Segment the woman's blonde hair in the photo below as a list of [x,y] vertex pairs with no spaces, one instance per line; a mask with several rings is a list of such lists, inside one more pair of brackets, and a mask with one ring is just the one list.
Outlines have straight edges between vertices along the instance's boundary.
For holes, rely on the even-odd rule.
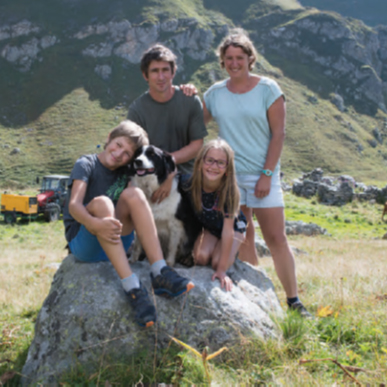
[[232,29],[230,34],[224,38],[218,47],[217,54],[219,57],[221,67],[224,68],[224,59],[226,51],[230,46],[237,47],[241,48],[245,54],[247,54],[249,58],[249,70],[251,71],[254,67],[258,55],[252,42],[249,38],[247,32],[240,28]]
[[234,157],[234,153],[233,151],[227,142],[221,139],[217,139],[210,141],[203,146],[196,158],[193,173],[191,180],[191,188],[193,204],[196,211],[201,212],[202,210],[202,194],[203,182],[202,169],[205,157],[210,149],[220,149],[227,155],[227,161],[226,172],[223,176],[217,191],[218,197],[218,207],[224,216],[225,214],[224,210],[225,206],[230,217],[234,216],[238,213],[240,195],[236,180]]

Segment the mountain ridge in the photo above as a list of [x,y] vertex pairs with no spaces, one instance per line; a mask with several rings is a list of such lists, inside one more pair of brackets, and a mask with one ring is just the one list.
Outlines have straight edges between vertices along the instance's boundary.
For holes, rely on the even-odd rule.
[[[95,151],[97,144],[103,143],[108,131],[125,117],[129,103],[147,88],[138,66],[142,51],[155,42],[163,42],[178,55],[179,71],[176,76],[176,84],[193,81],[202,94],[211,83],[228,75],[219,68],[214,50],[221,38],[236,24],[248,30],[260,52],[255,71],[276,78],[287,95],[288,107],[288,133],[282,160],[283,169],[289,176],[319,166],[331,173],[354,173],[357,178],[382,180],[387,161],[386,137],[385,78],[387,62],[387,34],[383,28],[374,29],[359,22],[345,19],[336,14],[301,7],[296,1],[278,0],[274,2],[244,0],[237,5],[228,1],[219,4],[213,0],[177,1],[109,1],[92,1],[55,0],[56,11],[44,7],[48,0],[26,5],[26,0],[7,1],[0,8],[0,86],[3,91],[0,96],[0,146],[4,149],[0,163],[0,185],[31,184],[36,175],[48,173],[69,173],[73,162],[82,154]],[[216,125],[211,124],[210,135],[216,136]],[[238,5],[240,10],[235,18],[231,18]],[[368,43],[368,36],[372,36],[372,48]],[[16,147],[21,151],[11,154]],[[333,36],[332,30],[342,37]],[[329,46],[337,48],[329,52]]]

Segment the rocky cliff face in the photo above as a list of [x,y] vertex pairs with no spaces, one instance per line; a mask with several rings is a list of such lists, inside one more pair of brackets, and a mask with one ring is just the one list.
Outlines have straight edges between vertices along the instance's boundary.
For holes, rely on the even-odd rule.
[[[41,59],[40,52],[59,42],[56,36],[52,35],[46,35],[40,36],[41,28],[37,25],[27,20],[23,20],[11,25],[7,24],[0,27],[0,55],[9,62],[15,65],[20,71],[24,72],[29,70],[33,62]],[[18,46],[12,43],[20,37],[26,37],[28,40],[22,40]]]
[[[186,56],[191,59],[201,61],[206,61],[214,42],[215,35],[227,33],[228,25],[212,25],[207,28],[200,26],[196,18],[174,18],[153,24],[135,24],[126,19],[119,21],[111,21],[105,24],[99,23],[86,25],[74,34],[64,36],[60,39],[53,35],[42,35],[42,31],[45,31],[45,26],[41,26],[26,20],[13,24],[0,26],[0,55],[20,71],[25,72],[29,71],[33,63],[43,60],[42,51],[56,44],[60,44],[62,39],[67,45],[76,40],[85,42],[85,46],[74,54],[96,58],[96,72],[106,80],[111,74],[111,69],[108,65],[98,64],[99,59],[115,56],[134,64],[139,63],[143,52],[153,44],[160,42],[171,48],[178,56],[179,71],[183,70]],[[21,42],[15,39],[20,36],[25,37]]]
[[280,18],[278,14],[256,19],[249,24],[249,28],[257,31],[254,35],[255,39],[261,43],[265,53],[273,53],[295,63],[310,66],[318,71],[335,85],[335,92],[343,97],[344,103],[353,104],[359,109],[369,114],[374,114],[378,108],[386,112],[386,104],[383,93],[387,86],[387,27],[380,27],[373,29],[356,20],[343,19],[336,14],[311,10],[299,12]]
[[[265,53],[274,53],[291,62],[303,64],[314,68],[335,85],[334,91],[344,99],[344,104],[353,104],[359,109],[369,114],[375,114],[378,108],[387,112],[384,93],[387,89],[387,27],[369,28],[359,21],[345,19],[336,14],[310,10],[283,11],[279,10],[249,21],[245,28],[252,31],[252,36],[263,48]],[[209,24],[203,27],[196,18],[171,18],[153,23],[135,23],[127,19],[87,24],[74,33],[61,36],[45,33],[48,29],[44,26],[27,20],[0,26],[0,56],[23,72],[29,71],[33,63],[44,60],[44,51],[55,45],[65,44],[69,45],[77,41],[82,44],[74,44],[74,54],[95,59],[95,72],[104,79],[109,79],[113,71],[105,59],[115,57],[134,64],[139,63],[143,51],[156,42],[160,42],[170,47],[178,56],[180,72],[184,69],[184,65],[191,60],[203,62],[211,58],[215,44],[228,30],[229,26],[223,22]]]

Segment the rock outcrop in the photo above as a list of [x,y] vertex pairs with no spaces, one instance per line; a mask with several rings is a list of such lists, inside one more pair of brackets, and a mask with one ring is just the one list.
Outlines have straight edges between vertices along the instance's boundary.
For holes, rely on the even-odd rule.
[[[40,52],[54,45],[59,42],[59,39],[53,35],[47,34],[40,36],[42,28],[27,20],[23,20],[12,25],[6,25],[0,26],[0,41],[12,41],[1,47],[0,48],[0,55],[9,62],[13,64],[22,72],[29,71],[33,62],[37,60],[42,60]],[[14,45],[15,38],[24,37],[30,37],[29,41],[22,40],[19,45]]]
[[[273,7],[271,12],[257,12],[258,17],[251,16],[243,27],[253,31],[252,36],[265,52],[271,52],[281,56],[288,60],[314,67],[335,85],[335,90],[331,90],[330,98],[332,102],[340,111],[344,111],[347,104],[356,104],[366,112],[374,114],[378,108],[387,111],[384,96],[387,86],[387,27],[382,25],[371,29],[358,20],[344,18],[337,14],[310,9],[282,10],[278,7]],[[60,36],[52,35],[48,26],[24,19],[13,24],[0,25],[0,52],[2,57],[22,71],[28,71],[34,62],[43,60],[42,51],[60,42],[83,41],[84,45],[74,44],[74,52],[98,60],[117,57],[134,64],[139,63],[143,51],[156,42],[160,42],[171,48],[178,55],[180,72],[186,60],[204,61],[211,57],[215,44],[230,28],[225,19],[218,17],[211,17],[205,22],[194,17],[169,17],[160,14],[152,23],[138,15],[131,20],[126,16],[119,20],[113,19],[104,23],[98,21],[82,26],[69,34],[66,30],[72,30],[69,25]],[[94,65],[102,65],[107,64],[100,62]]]
[[301,179],[294,180],[292,190],[295,195],[307,198],[317,195],[319,202],[328,205],[341,206],[353,200],[354,194],[355,181],[351,176],[343,175],[336,179],[331,177],[324,177],[322,168],[318,168],[308,173],[304,173]]
[[[116,272],[109,262],[90,264],[78,263],[71,254],[64,261],[55,275],[50,292],[44,303],[36,321],[35,336],[29,350],[27,360],[22,371],[24,384],[56,384],[63,373],[68,372],[78,364],[91,373],[99,369],[102,356],[109,361],[124,361],[142,350],[154,350],[156,344],[158,349],[166,348],[172,335],[177,337],[186,343],[197,348],[208,346],[213,350],[236,343],[241,333],[245,336],[257,336],[265,339],[277,335],[276,327],[269,315],[281,315],[282,311],[271,282],[263,271],[255,269],[248,265],[237,261],[231,269],[229,274],[235,285],[231,292],[226,292],[221,289],[218,282],[211,281],[212,270],[208,267],[178,268],[178,272],[193,279],[196,286],[188,295],[171,300],[155,297],[158,316],[158,321],[155,327],[147,329],[140,328],[134,323],[133,315]],[[149,267],[148,262],[138,262],[131,266],[150,290]]]
[[326,229],[321,227],[316,224],[312,223],[307,223],[300,221],[286,221],[285,228],[287,236],[288,235],[304,235],[309,236],[324,235],[328,235],[328,233]]
[[199,26],[196,19],[188,18],[172,19],[160,23],[145,25],[136,25],[131,23],[127,20],[123,20],[119,22],[110,22],[106,24],[99,24],[86,26],[73,36],[77,39],[83,39],[88,38],[94,35],[103,35],[106,39],[98,44],[92,44],[82,51],[83,55],[90,56],[97,58],[109,57],[115,55],[131,63],[135,64],[139,63],[143,52],[153,44],[161,42],[172,49],[179,57],[180,66],[184,63],[184,53],[193,59],[203,61],[206,59],[215,37],[211,29],[206,29]]
[[[161,42],[172,49],[177,55],[181,71],[183,68],[185,55],[195,60],[205,61],[210,51],[215,37],[211,28],[201,27],[195,18],[180,18],[167,20],[153,24],[147,23],[135,24],[126,19],[119,21],[111,21],[105,24],[98,23],[87,25],[71,36],[64,36],[65,40],[71,39],[88,41],[97,39],[98,43],[92,43],[81,50],[79,54],[99,59],[116,56],[134,64],[139,63],[143,52],[153,44]],[[45,27],[35,25],[27,19],[13,25],[0,25],[0,41],[7,41],[20,36],[25,36],[31,39],[21,43],[12,41],[0,48],[0,53],[3,58],[14,65],[22,72],[29,71],[33,62],[42,60],[41,51],[59,43],[59,39],[52,35],[42,35]],[[226,32],[228,28],[225,24],[223,29],[219,26],[214,26],[216,31]],[[102,72],[96,71],[104,79],[108,78],[106,71]]]
[[344,18],[337,14],[309,9],[286,14],[278,12],[263,17],[249,23],[249,28],[257,30],[255,37],[264,47],[265,52],[272,52],[288,60],[304,65],[313,66],[336,86],[331,100],[341,112],[347,103],[355,104],[358,108],[369,114],[373,114],[379,109],[387,111],[383,93],[387,85],[387,80],[385,76],[387,64],[387,27],[383,26],[372,29],[358,20]]
[[303,174],[302,177],[293,181],[292,191],[295,195],[307,198],[310,198],[316,195],[322,204],[340,206],[352,201],[355,198],[361,201],[373,201],[383,205],[387,200],[387,186],[381,189],[375,186],[367,186],[360,182],[356,182],[352,176],[346,175],[342,175],[337,178],[327,176],[323,176],[323,169],[317,168],[312,171]]

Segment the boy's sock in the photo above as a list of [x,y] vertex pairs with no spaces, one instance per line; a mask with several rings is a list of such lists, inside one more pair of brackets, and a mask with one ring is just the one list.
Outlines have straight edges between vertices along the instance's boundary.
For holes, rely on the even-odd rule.
[[122,285],[125,291],[125,292],[129,292],[130,290],[140,288],[140,283],[139,279],[135,273],[132,274],[132,275],[121,280]]
[[287,298],[287,305],[290,306],[295,303],[300,301],[298,297],[298,296],[291,298]]
[[163,258],[162,260],[157,261],[152,264],[151,267],[151,272],[154,278],[161,274],[161,269],[166,266],[167,266],[166,262]]

